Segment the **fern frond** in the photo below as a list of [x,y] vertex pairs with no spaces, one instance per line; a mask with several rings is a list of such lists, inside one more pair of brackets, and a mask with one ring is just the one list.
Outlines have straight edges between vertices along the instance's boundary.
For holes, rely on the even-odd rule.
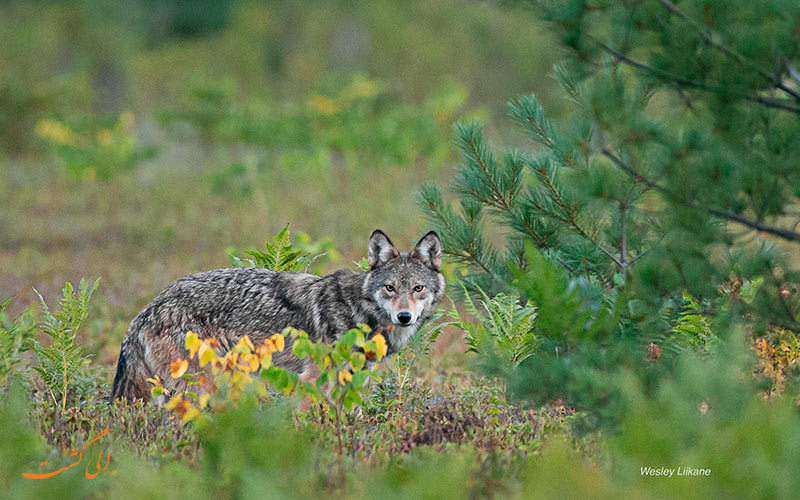
[[35,369],[55,399],[61,399],[61,409],[65,410],[71,384],[89,356],[85,348],[76,342],[77,333],[88,315],[90,299],[99,286],[99,279],[91,283],[82,278],[76,291],[72,284],[67,282],[63,289],[57,312],[52,312],[39,292],[34,290],[41,302],[42,313],[38,328],[51,339],[47,348],[37,341],[32,345],[39,364]]

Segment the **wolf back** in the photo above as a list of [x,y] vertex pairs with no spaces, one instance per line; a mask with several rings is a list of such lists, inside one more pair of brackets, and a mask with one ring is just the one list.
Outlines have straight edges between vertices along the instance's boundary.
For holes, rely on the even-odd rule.
[[[191,330],[201,337],[217,339],[220,354],[229,351],[245,334],[256,344],[289,326],[306,331],[312,341],[335,342],[341,334],[360,324],[366,324],[374,331],[385,331],[389,354],[405,347],[419,327],[432,315],[444,294],[444,279],[439,270],[441,263],[441,242],[434,231],[425,235],[411,252],[399,252],[383,232],[375,230],[368,243],[369,272],[342,270],[323,277],[297,272],[277,272],[261,268],[233,268],[202,272],[179,279],[166,288],[133,319],[124,338],[111,394],[111,398],[149,398],[148,378],[158,375],[167,382],[167,387],[182,389],[183,379],[170,379],[169,363],[175,359],[187,357],[184,346],[185,334]],[[287,339],[286,349],[272,358],[276,365],[300,374],[311,368],[307,362],[291,354],[291,339]],[[196,372],[201,370],[196,360],[190,360],[190,369]]]

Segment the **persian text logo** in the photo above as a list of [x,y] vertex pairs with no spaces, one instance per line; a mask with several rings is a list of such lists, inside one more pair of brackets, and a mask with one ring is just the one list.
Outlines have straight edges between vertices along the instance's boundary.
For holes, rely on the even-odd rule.
[[[71,464],[65,466],[51,472],[43,473],[29,473],[23,472],[22,475],[27,478],[34,479],[46,479],[57,475],[80,464],[83,458],[84,450],[109,432],[108,427],[89,441],[77,452],[74,447],[70,456],[73,457],[77,455],[77,460]],[[89,472],[89,466],[92,464],[90,459],[86,466],[85,474],[88,479],[93,479],[102,471],[106,470],[110,461],[110,453],[106,453],[106,460],[105,465],[101,467],[103,451],[98,453],[98,458],[96,464],[96,472],[92,473]],[[42,467],[47,465],[49,461],[44,461],[39,464]]]

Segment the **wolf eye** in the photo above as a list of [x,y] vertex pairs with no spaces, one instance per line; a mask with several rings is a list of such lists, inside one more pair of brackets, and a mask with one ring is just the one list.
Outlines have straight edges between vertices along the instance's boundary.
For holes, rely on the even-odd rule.
[[393,292],[394,290],[394,286],[390,285],[386,284],[388,285],[384,285],[386,290],[389,292]]
[[424,286],[420,285],[416,285],[413,289],[414,291],[418,293],[422,291],[424,288]]

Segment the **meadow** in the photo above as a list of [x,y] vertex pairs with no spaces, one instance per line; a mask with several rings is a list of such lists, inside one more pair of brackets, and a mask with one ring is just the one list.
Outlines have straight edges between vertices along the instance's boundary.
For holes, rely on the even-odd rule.
[[[693,104],[689,98],[630,80],[595,83],[603,69],[582,72],[561,61],[584,45],[563,35],[574,11],[550,16],[522,2],[376,1],[365,7],[337,0],[291,3],[240,1],[92,2],[6,2],[0,9],[0,348],[0,485],[6,498],[353,498],[793,498],[798,457],[798,255],[793,227],[798,197],[791,159],[776,163],[774,179],[734,164],[748,154],[715,140],[712,125],[669,136],[663,129],[707,117],[719,102]],[[335,347],[298,342],[339,390],[326,393],[269,364],[283,337],[261,350],[242,344],[234,354],[252,369],[234,362],[214,373],[221,390],[203,399],[190,391],[168,395],[166,405],[107,400],[122,339],[133,316],[173,280],[198,271],[248,264],[318,274],[362,267],[369,234],[378,227],[405,249],[431,228],[443,235],[448,295],[435,319],[402,351],[373,369],[352,357],[353,346],[382,355],[370,332],[351,331]],[[792,158],[798,122],[765,114],[748,121],[726,107],[731,136],[768,122],[747,147]],[[739,218],[712,222],[696,211],[726,190],[744,195],[718,203]],[[187,349],[222,365],[229,359],[187,336]],[[255,251],[292,256],[286,261],[249,262]],[[724,167],[710,166],[692,148],[724,156]],[[625,162],[643,169],[628,179],[612,168]],[[667,157],[679,167],[656,172],[645,169]],[[740,234],[732,230],[747,216],[758,226]],[[618,156],[603,138],[624,137]],[[62,468],[60,473],[40,479],[23,476]],[[196,381],[178,362],[173,375]],[[577,73],[592,84],[570,86]],[[163,394],[160,381],[152,380],[154,395]],[[596,28],[617,34],[611,21]],[[304,396],[316,403],[300,411]]]

